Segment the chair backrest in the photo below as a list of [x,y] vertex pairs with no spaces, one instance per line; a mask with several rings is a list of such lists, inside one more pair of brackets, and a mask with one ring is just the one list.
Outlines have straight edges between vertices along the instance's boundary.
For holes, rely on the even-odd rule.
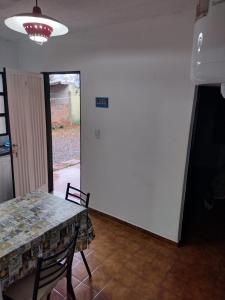
[[56,284],[58,280],[64,277],[71,278],[71,272],[73,259],[76,243],[77,238],[79,230],[79,226],[75,226],[75,233],[73,237],[69,243],[64,249],[57,253],[48,257],[42,258],[44,257],[39,257],[37,263],[37,268],[35,278],[33,293],[33,300],[36,300],[40,289],[49,286],[50,289],[54,283]]
[[78,189],[73,187],[69,182],[67,185],[66,193],[65,198],[65,199],[69,201],[74,202],[86,208],[88,208],[89,205],[90,193],[85,193],[82,191]]

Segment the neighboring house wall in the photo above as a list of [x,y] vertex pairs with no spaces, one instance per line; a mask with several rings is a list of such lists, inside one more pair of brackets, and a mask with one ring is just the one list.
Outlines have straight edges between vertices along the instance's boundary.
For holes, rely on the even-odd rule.
[[75,124],[79,125],[80,123],[80,89],[78,88],[74,85],[70,84],[68,87],[69,89],[69,93],[71,102],[71,120],[73,124]]
[[58,84],[54,85],[51,85],[50,92],[50,98],[58,99],[62,99],[70,97],[69,96],[69,90],[68,85]]
[[62,101],[57,99],[52,99],[51,102],[51,115],[52,127],[54,128],[71,125],[70,114],[70,99],[68,98]]
[[52,123],[53,127],[57,127],[75,124],[79,125],[80,123],[80,89],[75,86],[76,85],[70,84],[66,85],[58,84],[56,85],[51,85],[51,115]]
[[[193,4],[193,10],[183,13],[136,22],[103,27],[91,32],[77,32],[74,37],[53,39],[44,47],[30,46],[29,42],[20,47],[20,60],[23,67],[35,71],[66,71],[70,70],[81,71],[81,112],[82,116],[81,137],[82,148],[81,176],[82,188],[91,193],[90,206],[148,230],[174,241],[179,241],[179,224],[182,214],[182,193],[191,115],[193,103],[194,88],[190,80],[190,67],[195,9]],[[109,109],[95,109],[95,100],[97,96],[109,96]],[[95,129],[100,129],[100,139],[95,138]]]
[[51,117],[52,125],[53,129],[55,127],[66,126],[71,124],[71,102],[70,98],[68,85],[63,85],[60,84],[56,85],[52,85],[50,90],[51,90],[50,94],[51,104]]

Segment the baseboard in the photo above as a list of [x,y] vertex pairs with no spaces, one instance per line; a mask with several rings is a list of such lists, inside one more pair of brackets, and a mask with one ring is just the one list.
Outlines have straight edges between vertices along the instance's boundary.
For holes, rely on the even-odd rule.
[[170,240],[166,238],[160,236],[147,230],[137,226],[129,223],[125,221],[115,217],[102,212],[95,209],[89,207],[89,210],[91,214],[99,215],[110,219],[114,221],[123,225],[125,225],[133,229],[146,234],[152,237],[162,241],[168,244],[178,247],[180,246],[180,244],[176,242]]

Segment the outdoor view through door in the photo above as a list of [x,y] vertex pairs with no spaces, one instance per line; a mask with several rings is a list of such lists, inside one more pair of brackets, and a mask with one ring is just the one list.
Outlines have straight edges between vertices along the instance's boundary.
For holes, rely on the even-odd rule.
[[78,73],[68,74],[53,74],[49,75],[50,91],[51,117],[52,139],[53,170],[53,176],[54,194],[63,197],[65,196],[67,182],[70,182],[75,187],[80,188],[80,74]]

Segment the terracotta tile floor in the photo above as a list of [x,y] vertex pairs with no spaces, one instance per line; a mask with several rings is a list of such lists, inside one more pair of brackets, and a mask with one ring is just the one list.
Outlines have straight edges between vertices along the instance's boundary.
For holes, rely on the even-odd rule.
[[[92,272],[92,280],[88,278],[86,270],[79,254],[75,254],[73,266],[73,284],[77,300],[107,300],[111,299],[120,300],[149,300],[153,299],[158,300],[170,300],[174,299],[179,300],[225,300],[225,242],[216,242],[212,243],[202,239],[195,237],[184,247],[179,248],[161,241],[104,217],[92,213],[91,216],[96,232],[96,238],[86,252],[86,257]],[[51,300],[66,300],[66,296],[65,281],[61,281],[52,294]]]

